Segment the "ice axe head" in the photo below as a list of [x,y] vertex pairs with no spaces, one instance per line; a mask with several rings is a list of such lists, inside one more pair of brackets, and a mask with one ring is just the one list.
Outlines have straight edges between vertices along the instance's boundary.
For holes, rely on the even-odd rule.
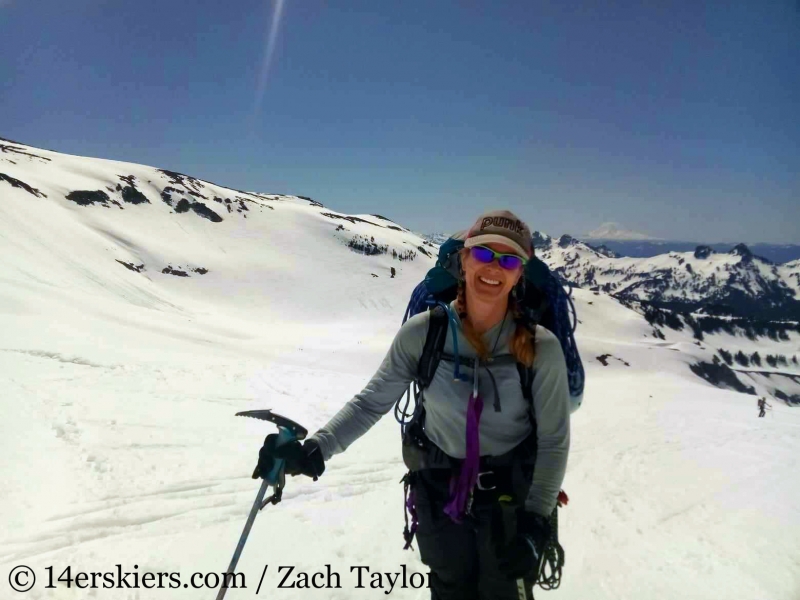
[[[279,428],[278,438],[276,441],[276,447],[297,440],[297,441],[305,439],[308,433],[306,429],[292,420],[277,414],[268,409],[263,410],[257,410],[245,411],[236,413],[236,416],[242,416],[254,418],[274,423]],[[284,459],[276,459],[275,464],[271,472],[264,479],[269,485],[274,486],[279,483],[282,485],[284,463]]]

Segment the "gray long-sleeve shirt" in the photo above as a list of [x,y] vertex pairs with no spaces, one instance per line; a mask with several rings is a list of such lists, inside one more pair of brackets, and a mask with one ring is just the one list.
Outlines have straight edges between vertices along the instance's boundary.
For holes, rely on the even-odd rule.
[[[570,439],[569,394],[566,365],[559,341],[550,331],[538,325],[536,333],[533,391],[533,404],[537,425],[538,448],[533,481],[526,503],[526,509],[547,516],[553,511],[565,475]],[[312,436],[319,444],[325,460],[343,451],[367,431],[385,414],[389,412],[414,379],[428,330],[429,313],[425,312],[412,317],[401,327],[380,367],[364,389],[351,400],[323,427]],[[524,398],[516,365],[513,360],[499,360],[479,366],[479,392],[484,401],[479,430],[481,456],[499,456],[513,449],[531,433],[532,427],[529,417],[530,403]],[[469,376],[469,383],[454,381],[452,362],[442,360],[425,394],[425,433],[442,451],[455,458],[464,458],[466,454],[466,420],[468,401],[473,385],[473,370],[462,366],[460,370]],[[509,343],[516,328],[510,315],[482,336],[495,359],[510,355]],[[457,326],[459,356],[473,359],[477,354],[463,334],[460,318],[452,310]],[[444,349],[445,354],[455,354],[451,328]],[[497,393],[489,375],[487,368],[494,377]]]

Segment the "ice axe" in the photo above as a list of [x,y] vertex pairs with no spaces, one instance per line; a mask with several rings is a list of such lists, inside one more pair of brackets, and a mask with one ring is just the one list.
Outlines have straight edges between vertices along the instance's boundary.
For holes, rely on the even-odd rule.
[[[281,501],[285,477],[284,469],[285,463],[284,459],[276,459],[272,470],[263,480],[253,505],[225,576],[223,585],[218,592],[216,600],[223,600],[227,590],[227,585],[235,570],[257,513],[269,504],[276,504]],[[275,446],[278,447],[289,442],[303,440],[309,432],[294,421],[266,409],[264,410],[253,410],[236,413],[236,416],[244,416],[267,421],[275,424],[279,431]],[[264,499],[267,489],[270,485],[274,490],[270,498]]]

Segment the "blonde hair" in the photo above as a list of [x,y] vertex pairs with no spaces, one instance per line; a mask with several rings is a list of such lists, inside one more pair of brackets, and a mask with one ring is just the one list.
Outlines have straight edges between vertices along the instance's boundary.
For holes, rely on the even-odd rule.
[[[516,296],[513,292],[509,297],[508,309],[511,313],[516,324],[516,328],[509,343],[510,351],[517,361],[529,368],[533,366],[535,355],[535,325],[528,326],[524,321]],[[468,319],[468,312],[465,281],[462,277],[459,281],[455,308],[461,320],[464,334],[466,338],[475,350],[477,355],[481,360],[486,361],[489,357],[489,350],[481,334],[476,331]],[[462,261],[468,253],[468,249],[462,249],[460,256]]]

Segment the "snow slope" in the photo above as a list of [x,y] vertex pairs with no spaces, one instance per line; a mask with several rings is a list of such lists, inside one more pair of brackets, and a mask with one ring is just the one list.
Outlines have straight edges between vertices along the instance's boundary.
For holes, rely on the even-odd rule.
[[[272,408],[316,430],[373,375],[397,329],[410,292],[433,261],[418,251],[415,260],[393,260],[391,250],[432,249],[400,226],[362,215],[367,224],[298,197],[245,194],[194,179],[176,185],[174,177],[149,167],[67,156],[15,146],[42,159],[3,152],[0,171],[46,196],[0,181],[0,390],[1,469],[0,508],[0,570],[6,574],[19,564],[33,568],[39,581],[25,598],[151,600],[213,597],[215,589],[45,589],[48,571],[111,572],[119,563],[125,571],[179,573],[184,583],[196,572],[223,572],[227,566],[259,484],[249,478],[263,437],[275,428],[233,413],[254,408]],[[578,342],[588,372],[584,405],[573,418],[573,441],[565,487],[572,501],[561,513],[561,538],[567,554],[562,588],[536,596],[570,599],[708,598],[794,600],[800,592],[797,462],[800,448],[800,413],[776,402],[766,419],[756,419],[755,397],[714,388],[693,375],[687,365],[710,355],[714,348],[697,345],[689,333],[666,330],[661,341],[644,318],[604,293],[574,289],[579,319]],[[389,414],[346,452],[330,461],[319,482],[289,478],[283,502],[259,513],[239,565],[248,589],[228,591],[229,599],[254,597],[265,563],[269,566],[259,598],[384,598],[388,589],[359,588],[351,567],[365,565],[373,571],[425,573],[416,551],[402,551],[402,466],[397,425]],[[279,564],[320,572],[328,565],[341,574],[341,589],[277,589]],[[107,190],[108,204],[79,205],[64,197],[75,190]],[[389,254],[366,255],[345,246],[357,234],[389,247]],[[149,203],[125,203],[117,176],[132,176]],[[214,208],[223,220],[215,223],[193,210],[176,212],[179,197]],[[393,588],[392,598],[428,598],[427,590]],[[166,186],[178,189],[171,206],[160,197]],[[223,208],[238,195],[249,210]],[[2,577],[0,597],[17,597]],[[188,278],[161,272],[166,267],[187,272]]]

